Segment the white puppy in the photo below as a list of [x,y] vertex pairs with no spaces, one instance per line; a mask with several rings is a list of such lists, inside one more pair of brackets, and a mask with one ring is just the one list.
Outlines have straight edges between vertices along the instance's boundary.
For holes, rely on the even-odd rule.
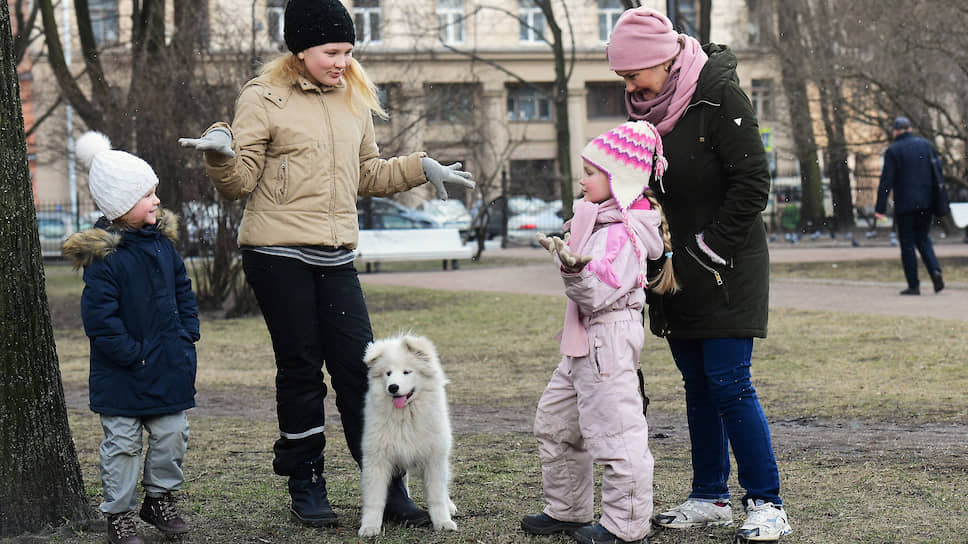
[[452,442],[447,402],[444,387],[447,383],[434,346],[429,339],[420,336],[403,335],[375,341],[368,346],[364,359],[369,368],[369,383],[364,412],[363,451],[361,490],[363,504],[360,537],[380,535],[389,482],[394,474],[403,471],[422,478],[429,514],[434,528],[438,530],[456,530],[457,526],[451,518],[457,511],[449,496],[449,458]]

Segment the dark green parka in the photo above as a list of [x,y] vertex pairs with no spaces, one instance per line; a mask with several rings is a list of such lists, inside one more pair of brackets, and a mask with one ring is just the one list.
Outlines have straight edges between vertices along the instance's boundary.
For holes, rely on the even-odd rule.
[[[661,297],[650,293],[650,325],[653,333],[681,338],[765,337],[767,332],[769,284],[769,259],[766,235],[761,213],[767,203],[770,186],[768,165],[755,114],[749,99],[739,85],[734,54],[725,46],[710,44],[703,47],[709,58],[702,70],[692,100],[672,131],[663,136],[663,146],[669,165],[663,179],[652,187],[667,217],[672,239],[674,269],[682,291]],[[696,237],[700,232],[709,248],[726,261],[725,265],[716,264],[698,246]]]

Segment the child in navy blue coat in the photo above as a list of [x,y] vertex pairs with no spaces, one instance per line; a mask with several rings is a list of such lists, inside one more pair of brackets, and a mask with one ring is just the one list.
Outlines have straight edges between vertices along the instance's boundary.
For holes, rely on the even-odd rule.
[[[182,467],[189,431],[186,410],[194,406],[196,362],[195,342],[200,338],[196,300],[183,262],[172,243],[177,233],[177,217],[161,208],[155,190],[159,180],[147,162],[126,152],[110,149],[110,141],[100,133],[88,132],[77,141],[77,156],[90,168],[89,189],[103,216],[94,227],[74,234],[64,243],[64,254],[85,271],[81,308],[84,329],[90,341],[90,409],[100,415],[104,438],[99,447],[103,500],[99,508],[109,519],[108,543],[140,544],[134,516],[139,475],[146,494],[139,516],[166,534],[184,533],[190,529],[175,509],[172,493],[180,489],[184,481]],[[142,475],[141,463],[143,431],[147,431],[147,448]]]

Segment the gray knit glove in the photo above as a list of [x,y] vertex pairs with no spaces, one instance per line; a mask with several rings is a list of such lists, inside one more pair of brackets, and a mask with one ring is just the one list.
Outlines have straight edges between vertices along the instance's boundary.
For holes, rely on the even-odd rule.
[[236,156],[232,148],[232,134],[227,130],[220,127],[216,127],[205,133],[202,138],[197,139],[183,138],[178,139],[179,143],[182,147],[193,148],[201,151],[212,152],[232,158]]
[[442,165],[437,161],[428,157],[422,157],[422,165],[424,173],[429,182],[433,185],[440,200],[447,200],[447,193],[444,183],[455,183],[471,189],[475,187],[476,183],[472,178],[470,173],[460,170],[462,164],[459,162],[446,166]]
[[588,263],[592,260],[592,256],[584,256],[576,255],[568,248],[567,243],[570,238],[570,233],[566,233],[564,240],[556,236],[548,237],[541,233],[537,233],[536,236],[538,243],[553,255],[557,255],[563,270],[568,273],[573,274],[579,273],[584,267]]

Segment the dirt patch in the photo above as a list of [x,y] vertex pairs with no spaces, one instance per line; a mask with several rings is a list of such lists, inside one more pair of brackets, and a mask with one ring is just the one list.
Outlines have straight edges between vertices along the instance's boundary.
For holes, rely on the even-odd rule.
[[[821,452],[825,456],[849,458],[854,463],[887,455],[913,454],[921,458],[942,459],[953,466],[968,466],[968,424],[909,424],[886,422],[839,421],[802,418],[795,420],[771,421],[772,438],[779,457],[791,455],[805,457]],[[229,391],[200,391],[196,397],[196,407],[190,411],[193,418],[239,418],[270,422],[276,418],[274,395],[262,387],[236,387]],[[465,405],[453,402],[450,407],[452,426],[458,436],[463,434],[516,432],[531,433],[533,424],[534,407],[523,409],[518,407]],[[688,432],[685,416],[681,414],[649,410],[650,440],[688,448]],[[88,405],[87,385],[64,385],[68,408],[86,409]],[[339,424],[339,417],[332,396],[326,398],[327,423]]]

